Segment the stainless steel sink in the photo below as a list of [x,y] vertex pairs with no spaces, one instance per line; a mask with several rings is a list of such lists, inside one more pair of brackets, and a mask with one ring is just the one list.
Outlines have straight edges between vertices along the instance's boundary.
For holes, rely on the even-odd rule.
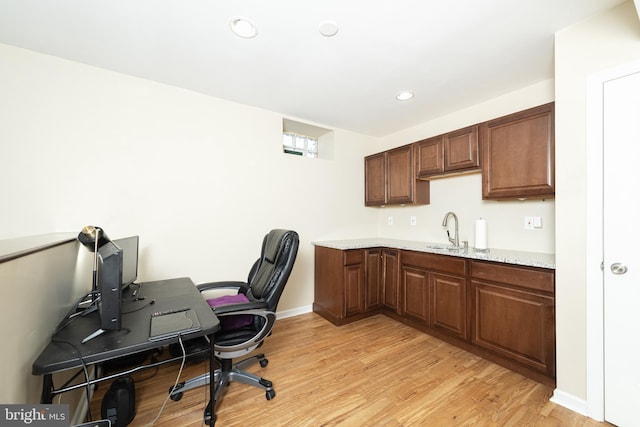
[[451,245],[447,245],[441,244],[443,245],[434,244],[436,245],[427,245],[426,248],[429,249],[438,250],[455,251],[459,251],[461,248]]

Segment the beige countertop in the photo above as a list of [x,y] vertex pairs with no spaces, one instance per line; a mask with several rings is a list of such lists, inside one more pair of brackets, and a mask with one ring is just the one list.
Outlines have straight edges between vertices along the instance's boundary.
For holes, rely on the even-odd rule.
[[497,262],[542,268],[555,269],[555,254],[530,252],[491,248],[485,251],[479,251],[470,247],[466,250],[462,249],[458,250],[451,250],[452,246],[448,244],[381,238],[366,238],[364,239],[352,239],[311,242],[316,246],[320,246],[342,250],[381,247],[417,251],[473,259]]

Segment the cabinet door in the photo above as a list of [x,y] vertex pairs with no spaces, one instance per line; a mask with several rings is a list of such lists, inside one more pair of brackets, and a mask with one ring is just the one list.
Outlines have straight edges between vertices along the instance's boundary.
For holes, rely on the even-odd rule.
[[399,260],[398,251],[392,250],[383,250],[382,255],[382,274],[383,296],[383,305],[396,311],[399,312],[399,293],[398,278]]
[[375,206],[384,205],[386,202],[386,195],[385,152],[365,157],[365,206]]
[[402,286],[403,302],[401,312],[404,317],[411,318],[425,324],[429,325],[429,299],[430,295],[429,288],[429,275],[427,271],[407,266],[402,266]]
[[472,320],[472,342],[478,346],[483,347],[551,377],[555,377],[555,341],[554,298],[491,283],[474,280],[472,286],[474,293],[474,316]]
[[451,171],[459,171],[478,168],[480,164],[479,157],[478,126],[473,126],[449,133],[444,136],[444,147],[445,159],[444,170],[448,172]]
[[413,164],[412,145],[407,145],[386,152],[387,186],[387,203],[394,204],[412,203],[414,199],[414,188],[415,180]]
[[372,250],[367,250],[365,258],[365,269],[366,267],[365,282],[366,286],[364,294],[365,304],[365,312],[379,308],[381,304],[381,249],[374,249]]
[[364,297],[363,293],[364,289],[364,264],[347,265],[344,268],[345,316],[348,316],[365,312],[364,311]]
[[445,169],[444,160],[444,138],[443,135],[431,138],[415,143],[416,169],[416,173],[418,177],[426,177],[443,173]]
[[466,309],[466,287],[464,278],[432,273],[431,276],[431,286],[432,290],[431,311],[432,327],[446,333],[465,339],[467,338]]
[[554,149],[554,103],[541,106],[484,123],[481,127],[481,136],[483,159],[483,199],[502,199],[536,197],[534,198],[553,197],[555,192]]

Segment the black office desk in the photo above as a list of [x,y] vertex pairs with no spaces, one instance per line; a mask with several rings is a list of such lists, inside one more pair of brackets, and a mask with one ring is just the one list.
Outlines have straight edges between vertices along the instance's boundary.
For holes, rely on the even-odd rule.
[[[124,293],[122,309],[122,329],[118,331],[108,331],[82,345],[81,341],[99,328],[99,318],[97,312],[73,318],[68,325],[58,332],[32,365],[32,374],[44,376],[41,403],[51,403],[54,395],[85,386],[87,382],[81,384],[55,390],[52,378],[53,373],[86,365],[96,364],[151,349],[178,342],[178,336],[160,341],[149,341],[150,323],[151,314],[178,308],[189,307],[195,311],[202,328],[200,331],[184,335],[183,340],[206,335],[210,338],[211,348],[210,378],[214,378],[213,347],[214,341],[213,336],[220,326],[219,321],[190,278],[174,279],[143,283],[137,296],[144,296],[144,300],[134,301],[129,290]],[[205,421],[209,424],[215,423],[215,402],[210,401],[205,411]],[[215,381],[210,381],[210,397],[215,397]],[[111,376],[87,381],[91,384],[110,379]],[[137,368],[136,370],[157,365],[158,363]],[[156,303],[150,304],[154,299]]]

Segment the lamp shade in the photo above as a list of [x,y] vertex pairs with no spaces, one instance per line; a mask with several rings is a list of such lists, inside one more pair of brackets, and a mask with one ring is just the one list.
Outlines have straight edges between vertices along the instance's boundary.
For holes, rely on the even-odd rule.
[[94,226],[89,226],[84,227],[78,235],[78,239],[81,244],[87,248],[90,252],[94,252],[105,244],[111,241],[102,228]]

